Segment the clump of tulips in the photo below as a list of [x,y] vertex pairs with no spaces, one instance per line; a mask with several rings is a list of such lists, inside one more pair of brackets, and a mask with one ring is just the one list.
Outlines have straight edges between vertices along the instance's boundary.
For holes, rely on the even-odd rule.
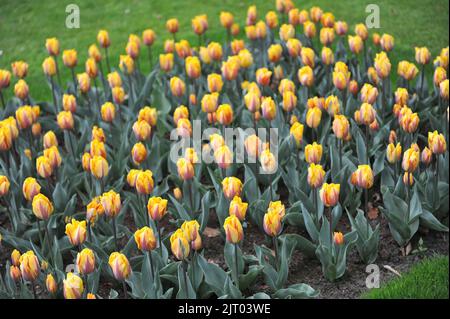
[[[347,252],[355,246],[363,263],[371,264],[377,260],[380,234],[380,217],[370,211],[379,208],[402,254],[408,254],[419,227],[448,232],[448,107],[448,46],[433,61],[428,47],[418,47],[395,67],[391,61],[396,46],[392,35],[370,33],[363,23],[353,27],[318,7],[297,8],[291,0],[276,0],[276,9],[263,15],[254,5],[248,8],[245,26],[241,28],[231,12],[221,12],[219,17],[225,40],[210,39],[207,15],[193,17],[191,27],[197,38],[194,44],[177,36],[181,26],[176,18],[166,20],[168,36],[158,57],[153,47],[159,36],[151,29],[144,30],[141,36],[132,33],[125,44],[113,43],[107,30],[100,30],[89,49],[87,61],[80,63],[76,49],[63,47],[64,39],[50,38],[45,43],[48,56],[41,65],[51,91],[52,102],[36,102],[26,81],[29,66],[24,60],[12,63],[11,70],[0,68],[0,218],[6,221],[0,229],[0,249],[11,255],[0,272],[0,296],[8,298],[248,298],[313,298],[319,293],[305,283],[288,284],[290,262],[295,249],[320,261],[324,277],[333,282],[346,272]],[[209,240],[223,243],[224,266],[210,260]],[[109,47],[125,45],[118,65],[111,65]],[[250,231],[260,231],[266,240],[250,243]],[[99,287],[107,283],[111,288],[109,295],[101,295]],[[372,198],[380,192],[383,202],[377,207]],[[267,284],[266,292],[258,291],[257,281]],[[352,230],[345,231],[342,223],[348,217]],[[433,82],[425,74],[434,68]],[[142,59],[149,60],[150,69],[145,69]],[[217,238],[211,238],[211,227],[216,230]],[[304,229],[303,236],[291,225]]]

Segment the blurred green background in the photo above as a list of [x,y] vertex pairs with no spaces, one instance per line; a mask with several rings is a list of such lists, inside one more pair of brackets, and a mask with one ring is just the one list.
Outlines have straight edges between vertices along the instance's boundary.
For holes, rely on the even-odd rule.
[[[143,29],[152,28],[158,35],[155,51],[160,51],[163,42],[169,35],[165,28],[165,21],[173,16],[180,20],[180,31],[177,39],[185,38],[196,44],[197,39],[191,28],[191,18],[199,14],[207,14],[209,22],[208,39],[223,40],[225,34],[219,23],[218,16],[221,10],[231,11],[235,16],[235,21],[240,24],[242,36],[247,7],[253,4],[257,6],[259,18],[264,19],[266,11],[275,9],[275,0],[134,0],[124,1],[102,0],[24,0],[18,1],[0,0],[0,67],[9,69],[12,61],[23,60],[29,63],[30,67],[27,81],[30,87],[30,93],[36,100],[49,99],[51,95],[42,72],[41,64],[47,54],[44,46],[46,37],[58,37],[62,49],[76,48],[79,54],[78,72],[83,72],[88,46],[96,41],[96,34],[99,29],[108,29],[111,38],[110,57],[112,65],[117,65],[119,54],[123,54],[129,33],[142,34]],[[338,20],[344,20],[348,22],[352,34],[355,23],[364,22],[367,15],[365,9],[368,4],[375,3],[380,7],[381,27],[375,32],[392,34],[395,38],[395,48],[392,54],[393,70],[400,59],[414,60],[414,46],[428,46],[433,55],[437,55],[442,47],[449,46],[449,2],[445,0],[343,0],[336,1],[326,0],[293,0],[298,8],[307,9],[315,5],[320,6],[325,11],[332,11]],[[66,6],[72,3],[77,4],[80,9],[81,25],[79,29],[69,29],[65,27],[66,13]],[[69,69],[62,67],[62,77],[67,80],[71,79]],[[145,57],[141,62],[142,70],[148,70],[148,63]],[[7,98],[13,93],[7,92]]]

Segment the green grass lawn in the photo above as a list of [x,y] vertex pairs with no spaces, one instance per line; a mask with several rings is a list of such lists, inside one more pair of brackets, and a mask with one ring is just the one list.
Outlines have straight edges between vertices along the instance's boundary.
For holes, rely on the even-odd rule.
[[447,255],[438,257],[426,259],[411,268],[410,272],[403,274],[402,278],[397,278],[389,282],[384,286],[379,289],[373,289],[368,293],[363,296],[363,298],[376,299],[449,299],[449,260]]
[[[46,37],[59,37],[62,49],[76,48],[79,53],[78,73],[83,70],[88,46],[96,41],[96,34],[99,29],[107,29],[110,33],[112,44],[110,51],[111,62],[117,66],[119,54],[123,54],[129,33],[140,34],[146,28],[153,28],[157,33],[158,38],[155,50],[161,50],[162,43],[169,35],[165,29],[165,22],[168,18],[177,17],[180,23],[179,39],[184,38],[196,43],[196,37],[191,28],[191,19],[194,15],[206,13],[209,18],[210,27],[208,38],[220,40],[224,38],[224,31],[220,26],[218,16],[220,11],[225,10],[231,11],[240,25],[244,26],[247,7],[252,4],[257,5],[259,17],[264,18],[265,13],[275,7],[275,0],[173,0],[169,1],[159,0],[102,1],[76,0],[42,0],[38,1],[28,0],[14,1],[0,0],[0,68],[9,68],[12,61],[23,60],[30,64],[29,74],[27,78],[32,96],[37,100],[50,99],[50,92],[44,80],[41,65],[47,54],[44,46]],[[314,5],[321,6],[324,10],[333,12],[337,18],[348,22],[352,33],[354,24],[365,21],[366,14],[365,9],[368,4],[375,3],[380,6],[381,28],[376,32],[392,34],[395,38],[395,47],[392,60],[395,72],[399,58],[414,60],[414,46],[428,46],[435,56],[442,47],[448,46],[449,3],[445,0],[341,0],[337,1],[321,0],[312,1],[306,0],[294,0],[297,6],[308,9]],[[65,24],[66,16],[65,7],[71,3],[75,3],[80,7],[81,29],[66,29]],[[65,79],[69,80],[69,70],[62,67],[62,74]],[[146,58],[142,66],[144,70],[149,70]]]

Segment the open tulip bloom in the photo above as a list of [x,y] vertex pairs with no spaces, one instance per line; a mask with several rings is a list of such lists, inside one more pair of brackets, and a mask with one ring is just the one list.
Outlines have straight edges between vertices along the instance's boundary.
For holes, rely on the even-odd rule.
[[[430,230],[447,233],[448,207],[448,46],[432,57],[437,48],[415,47],[406,58],[397,56],[396,46],[403,41],[388,34],[373,33],[364,23],[353,27],[317,6],[304,8],[289,0],[276,0],[276,7],[265,14],[252,5],[246,11],[245,27],[237,18],[240,12],[222,11],[217,16],[197,15],[188,22],[168,16],[163,30],[147,28],[119,43],[122,35],[100,29],[84,56],[83,48],[66,47],[67,39],[55,37],[45,40],[45,59],[37,66],[18,60],[9,66],[0,64],[0,213],[0,266],[0,296],[6,298],[151,298],[155,299],[246,298],[311,298],[319,296],[318,287],[311,287],[293,274],[296,251],[321,262],[323,276],[331,282],[343,278],[349,263],[371,264],[386,257],[377,254],[381,245],[393,254],[424,250],[415,243]],[[36,101],[33,97],[35,87],[26,82],[37,69],[48,82],[50,101]],[[392,235],[393,241],[380,242],[380,233]],[[183,38],[188,31],[195,37],[194,44]],[[302,268],[313,261],[302,257]],[[429,70],[433,70],[433,81],[426,79]],[[359,255],[348,254],[355,247]]]

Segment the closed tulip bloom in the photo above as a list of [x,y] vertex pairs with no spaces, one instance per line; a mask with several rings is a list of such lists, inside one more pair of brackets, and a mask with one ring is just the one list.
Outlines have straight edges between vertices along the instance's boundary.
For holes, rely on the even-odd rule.
[[429,63],[431,58],[431,54],[427,47],[415,47],[415,58],[416,62],[422,65],[428,64]]
[[368,31],[366,25],[362,23],[355,25],[355,32],[359,37],[360,35],[361,39],[365,41],[368,37]]
[[352,173],[351,178],[351,183],[354,185],[364,189],[370,189],[373,185],[373,172],[370,166],[368,165],[359,165],[356,171]]
[[[177,125],[177,129],[178,135],[182,136],[183,137],[190,137],[192,133],[192,126],[190,121],[189,120],[189,119],[182,118],[178,120]],[[208,113],[210,114],[214,114],[215,116],[215,113]]]
[[387,55],[384,51],[381,52],[376,54],[376,56],[374,62],[374,66],[377,72],[378,77],[382,78],[383,79],[390,75],[391,68],[391,64],[389,59]]
[[129,262],[127,258],[124,254],[117,252],[113,252],[110,256],[108,262],[112,272],[116,280],[121,281],[123,281],[128,278],[131,272],[131,268]]
[[340,232],[334,232],[333,239],[334,243],[337,245],[343,245],[344,243],[344,235]]
[[344,21],[337,21],[334,25],[335,30],[337,35],[341,36],[345,35],[348,31],[348,24]]
[[82,297],[84,289],[83,280],[77,275],[71,272],[70,271],[67,275],[66,279],[63,280],[63,286],[64,298],[67,299],[79,299]]
[[153,231],[150,227],[146,226],[142,228],[137,230],[134,234],[134,238],[137,246],[139,250],[144,251],[151,251],[155,249],[156,247],[156,239]]
[[384,51],[388,52],[392,51],[392,50],[394,46],[394,37],[388,34],[383,34],[380,39],[380,43],[381,47]]
[[61,111],[57,116],[57,122],[59,127],[63,130],[69,130],[73,129],[74,125],[74,120],[71,112],[69,111]]
[[264,97],[263,96],[261,105],[262,113],[263,117],[269,121],[275,120],[277,108],[275,104],[275,103],[271,97]]
[[54,38],[50,38],[46,39],[46,43],[45,44],[47,51],[49,55],[54,56],[58,55],[60,51],[59,42],[57,39],[57,38],[52,37]]
[[77,75],[78,86],[80,91],[85,94],[90,90],[90,86],[91,86],[90,82],[90,78],[88,74],[86,73],[82,73]]
[[297,104],[297,97],[294,92],[289,91],[285,91],[287,92],[283,93],[283,104],[282,104],[284,111],[289,112],[296,108]]
[[128,56],[129,56],[134,60],[135,60],[139,57],[140,49],[140,44],[135,41],[128,41],[125,50]]
[[129,186],[134,188],[136,184],[137,175],[141,172],[141,170],[133,169],[131,169],[127,175],[127,182],[129,185]]
[[407,105],[408,99],[409,99],[408,90],[404,88],[397,88],[397,90],[395,92],[395,103],[404,106],[402,105]]
[[232,105],[226,104],[221,104],[216,111],[216,114],[217,120],[220,124],[225,125],[229,125],[232,123],[233,119],[233,110],[231,106]]
[[174,112],[173,119],[176,126],[178,122],[181,119],[189,119],[189,110],[186,106],[182,105],[178,107],[177,107]]
[[174,255],[178,260],[182,260],[186,259],[189,255],[190,251],[190,248],[189,243],[184,232],[180,229],[178,229],[171,235],[170,240],[171,246],[171,250]]
[[306,116],[306,124],[311,128],[317,128],[319,125],[321,121],[322,112],[319,107],[315,107],[308,109]]
[[180,41],[175,43],[175,50],[177,54],[180,59],[184,59],[189,56],[191,56],[193,51],[192,50],[188,41],[186,40],[182,40]]
[[177,19],[176,18],[172,18],[166,21],[166,27],[167,31],[173,34],[178,32],[179,27],[179,23]]
[[70,50],[64,50],[62,55],[63,63],[66,67],[71,68],[73,68],[77,65],[78,61],[77,56],[77,51],[73,49],[68,49]]
[[191,25],[194,32],[195,33],[198,35],[202,35],[208,28],[208,24],[207,17],[206,15],[203,15],[199,16],[193,17],[195,18],[191,20]]
[[378,95],[378,89],[370,84],[367,83],[363,85],[363,86],[361,89],[361,100],[366,103],[373,104],[376,102]]
[[[350,73],[347,71],[336,70],[336,67],[335,70],[333,73],[332,77],[333,79],[333,83],[336,88],[342,91],[342,90],[346,89],[349,82],[350,77]],[[337,64],[342,62],[337,62],[336,65],[339,65]],[[341,63],[344,65],[346,64]]]
[[147,208],[149,216],[153,221],[159,221],[164,217],[167,212],[167,207],[168,201],[165,199],[160,198],[162,197],[151,197],[148,201]]
[[93,140],[97,140],[100,142],[105,142],[106,138],[104,134],[104,133],[103,129],[98,127],[99,126],[94,125],[92,129],[91,136],[92,136],[91,139]]
[[116,117],[116,107],[110,102],[106,102],[106,103],[102,105],[100,112],[102,116],[102,120],[106,122],[111,123],[113,122],[115,117]]
[[312,38],[316,35],[316,27],[314,23],[310,21],[305,21],[303,24],[304,33],[306,37],[311,39]]
[[88,53],[89,57],[95,61],[97,63],[101,61],[102,57],[102,56],[98,47],[94,44],[91,44],[88,49]]
[[137,140],[142,141],[146,140],[150,137],[151,131],[151,126],[144,120],[139,120],[134,123],[132,128],[135,136]]
[[120,59],[119,66],[122,72],[129,75],[133,73],[134,72],[135,64],[133,58],[129,55],[120,55]]
[[20,266],[20,259],[21,255],[19,251],[16,249],[15,248],[11,254],[11,261],[12,265],[17,266],[17,267]]
[[95,222],[98,217],[104,214],[104,208],[101,202],[102,196],[97,196],[92,199],[90,203],[86,206],[86,219],[90,221],[91,223]]
[[304,86],[311,87],[314,83],[314,76],[312,68],[309,66],[304,66],[298,70],[298,78],[300,83]]
[[92,273],[95,269],[95,257],[94,253],[91,249],[87,248],[82,249],[77,255],[76,262],[77,268],[79,273],[85,275]]
[[193,178],[195,173],[194,170],[193,164],[189,161],[184,158],[180,158],[177,162],[177,168],[179,177],[183,180],[189,180]]
[[245,27],[245,32],[248,39],[254,41],[252,40],[256,40],[258,38],[257,29],[255,25],[249,25]]
[[265,232],[268,236],[275,237],[279,235],[282,229],[282,223],[280,215],[275,211],[274,210],[270,210],[264,215],[263,222],[263,227]]
[[114,217],[118,215],[122,207],[120,195],[112,190],[102,194],[101,201],[101,203],[104,209],[105,213],[108,217]]
[[223,226],[225,231],[226,237],[226,239],[229,243],[236,244],[242,241],[244,235],[242,226],[239,220],[235,215],[231,215],[225,219],[224,224]]
[[403,156],[402,167],[404,171],[411,172],[411,173],[415,171],[418,166],[420,158],[420,154],[419,151],[413,148],[409,148],[404,152]]
[[233,55],[238,55],[241,51],[245,49],[245,44],[244,40],[239,40],[235,39],[237,40],[233,40],[230,44]]
[[174,53],[175,49],[175,41],[172,39],[166,39],[164,43],[164,52],[167,53]]
[[69,240],[71,244],[75,246],[79,246],[85,241],[86,237],[86,221],[78,221],[72,218],[71,223],[66,224],[65,233],[68,237]]
[[22,277],[25,281],[27,281],[34,282],[38,277],[40,273],[40,266],[38,258],[34,253],[34,252],[30,250],[20,256],[20,269]]
[[325,206],[328,207],[334,206],[339,202],[340,184],[332,184],[324,183],[319,193],[322,201]]
[[324,108],[329,114],[329,115],[334,117],[340,114],[340,103],[338,97],[333,95],[329,95],[325,100]]
[[394,143],[390,143],[387,148],[386,151],[386,156],[389,163],[394,164],[400,160],[402,155],[402,148],[399,142],[395,146]]
[[218,104],[219,94],[216,92],[217,93],[205,94],[203,97],[201,101],[202,111],[206,113],[211,113],[216,111],[218,106]]
[[43,144],[44,148],[49,148],[53,146],[58,146],[58,143],[57,138],[54,132],[52,131],[48,131],[43,137]]
[[234,80],[237,78],[240,67],[240,61],[239,57],[234,57],[236,58],[229,57],[227,61],[222,62],[222,66],[221,69],[222,75],[225,79],[229,81]]
[[282,219],[285,215],[285,207],[282,203],[281,201],[271,201],[269,204],[268,211],[275,211]]
[[140,142],[139,142],[135,144],[134,145],[131,151],[131,156],[133,161],[135,165],[140,165],[147,157],[147,150],[144,144]]
[[440,66],[436,68],[434,74],[433,81],[436,87],[439,87],[440,83],[445,80],[447,79],[447,75],[446,71],[442,66],[441,68]]
[[192,242],[196,240],[198,236],[200,236],[199,232],[200,226],[197,220],[193,220],[189,221],[184,221],[182,225],[181,226],[181,230],[183,231],[184,235],[188,241],[188,242]]
[[422,152],[421,155],[421,160],[424,164],[428,166],[431,162],[432,158],[432,151],[427,147],[425,147]]
[[288,52],[291,57],[296,57],[300,56],[302,48],[302,44],[299,39],[293,38],[291,38],[287,40],[286,45]]
[[355,120],[358,124],[362,124],[369,125],[374,121],[376,116],[376,112],[372,105],[368,103],[363,103],[360,108],[360,109],[355,112]]
[[108,175],[109,169],[108,163],[105,158],[101,156],[95,155],[90,160],[89,167],[90,165],[90,171],[95,178],[100,179]]
[[268,13],[267,11],[266,18],[265,16],[267,26],[271,29],[273,29],[277,27],[278,25],[278,17],[275,11],[269,11]]
[[170,80],[170,86],[172,94],[176,97],[180,97],[184,95],[186,89],[185,84],[180,78],[176,77],[172,77]]
[[105,30],[100,30],[97,35],[97,40],[100,45],[102,48],[106,48],[110,46],[110,40],[108,32]]
[[135,186],[136,190],[139,194],[143,194],[148,195],[153,191],[154,185],[153,175],[151,171],[150,170],[140,171],[136,178],[136,181]]
[[273,153],[271,153],[269,149],[264,149],[261,153],[259,157],[259,161],[260,161],[263,172],[267,174],[271,174],[275,173],[278,167],[277,159],[275,157]]
[[36,169],[38,174],[43,178],[47,178],[51,176],[53,172],[53,167],[51,161],[50,163],[50,159],[44,156],[39,156],[36,160]]
[[220,74],[214,73],[210,73],[207,78],[208,90],[212,93],[216,92],[220,92],[222,90],[223,84],[222,78]]
[[320,30],[320,41],[323,45],[328,46],[334,41],[335,37],[335,33],[333,28],[331,27],[325,27]]
[[248,7],[247,12],[246,24],[249,25],[253,25],[256,23],[257,15],[257,9],[255,5],[252,5]]
[[261,101],[260,97],[257,93],[253,92],[248,92],[244,97],[244,101],[247,108],[250,112],[254,113],[259,110],[261,105]]
[[275,63],[279,61],[282,55],[283,49],[281,45],[279,44],[272,44],[267,51],[269,61]]
[[0,175],[0,197],[3,196],[7,195],[9,191],[10,185],[10,183],[8,177],[3,175]]
[[210,43],[209,43],[207,48],[209,57],[213,60],[215,61],[219,61],[222,59],[223,53],[222,46],[217,42],[212,42]]
[[286,42],[287,40],[295,37],[295,29],[293,25],[289,24],[284,24],[280,27],[279,32],[280,39]]
[[444,154],[447,148],[446,141],[444,136],[442,133],[440,134],[436,131],[432,132],[428,132],[428,145],[433,154]]
[[284,93],[289,91],[295,93],[296,90],[294,82],[288,79],[282,79],[278,87],[278,90],[281,95],[285,94]]
[[5,88],[9,87],[10,83],[11,73],[7,70],[0,69],[0,90]]
[[244,141],[245,150],[250,157],[254,158],[258,157],[262,149],[262,143],[260,139],[257,135],[253,134],[247,137]]
[[400,124],[402,128],[405,132],[412,133],[416,131],[418,127],[420,121],[419,117],[417,113],[414,113],[410,112],[412,113],[408,113],[401,117],[400,122]]
[[305,160],[309,163],[313,163],[317,164],[320,162],[322,155],[322,145],[318,144],[314,141],[313,144],[308,144],[305,148]]
[[294,139],[296,143],[297,147],[301,147],[300,146],[302,142],[303,138],[304,125],[299,122],[295,122],[291,127],[290,130],[290,135],[293,136]]
[[76,103],[76,98],[74,95],[68,94],[64,94],[63,97],[63,107],[65,111],[69,111],[73,113],[76,111],[77,104]]
[[407,61],[400,61],[398,65],[397,73],[404,79],[409,81],[414,79],[417,75],[419,71],[417,67],[414,64]]
[[58,149],[56,146],[52,146],[52,147],[45,149],[43,153],[44,153],[44,156],[48,158],[53,169],[54,169],[60,166],[62,162],[62,159]]
[[155,108],[148,106],[144,106],[139,112],[138,116],[138,120],[143,120],[145,121],[153,127],[157,124],[158,114],[156,108]]
[[201,74],[201,69],[200,60],[195,56],[188,56],[185,61],[186,71],[187,75],[192,79],[194,79],[198,78]]
[[349,134],[349,122],[347,118],[343,115],[335,115],[332,126],[333,132],[338,139],[344,139],[344,141]]
[[48,274],[46,278],[46,288],[49,293],[54,294],[55,294],[58,288],[57,283],[55,279],[52,274]]
[[224,194],[227,199],[231,200],[236,196],[241,196],[242,188],[243,186],[241,180],[235,177],[225,177],[222,182],[222,186]]
[[315,54],[313,50],[310,48],[306,47],[301,49],[301,56],[302,62],[303,64],[312,68],[314,67],[315,63]]
[[159,59],[160,68],[165,72],[168,72],[172,70],[174,63],[174,57],[173,53],[169,53],[165,54],[160,54]]
[[334,55],[332,50],[328,47],[323,47],[321,53],[322,62],[326,65],[330,65],[334,63]]
[[173,193],[175,197],[177,200],[181,200],[183,195],[181,189],[177,187],[175,189],[174,187]]
[[270,83],[272,72],[270,71],[266,68],[261,68],[256,71],[256,77],[257,83],[264,86],[268,86]]
[[215,150],[214,153],[214,157],[215,161],[220,168],[222,169],[226,169],[230,166],[233,161],[233,154],[227,145],[223,145]]
[[31,127],[35,120],[35,115],[31,106],[25,105],[27,106],[22,106],[17,109],[15,113],[16,120],[18,125],[20,129],[26,129],[30,127]]
[[308,169],[308,173],[307,178],[308,184],[313,188],[319,188],[323,183],[325,175],[325,171],[323,169],[321,165],[317,165],[313,163],[311,163]]
[[19,266],[13,265],[10,266],[9,274],[11,278],[14,282],[18,282],[20,281],[22,276],[21,277],[21,272]]
[[243,202],[241,198],[239,196],[235,196],[231,202],[230,201],[229,212],[229,216],[233,215],[237,217],[240,221],[244,221],[248,206],[248,203]]
[[21,79],[26,77],[26,76],[28,72],[28,65],[26,62],[22,61],[16,61],[11,64],[11,66],[14,76]]
[[353,36],[349,35],[348,38],[348,44],[350,49],[354,54],[358,54],[362,51],[363,47],[363,40],[357,35]]
[[95,156],[100,156],[106,158],[106,150],[104,142],[101,141],[96,139],[92,139],[90,145],[90,154],[92,157]]
[[13,137],[12,136],[11,131],[8,127],[1,125],[0,126],[0,150],[2,151],[6,151],[10,149],[12,145],[13,141]]

